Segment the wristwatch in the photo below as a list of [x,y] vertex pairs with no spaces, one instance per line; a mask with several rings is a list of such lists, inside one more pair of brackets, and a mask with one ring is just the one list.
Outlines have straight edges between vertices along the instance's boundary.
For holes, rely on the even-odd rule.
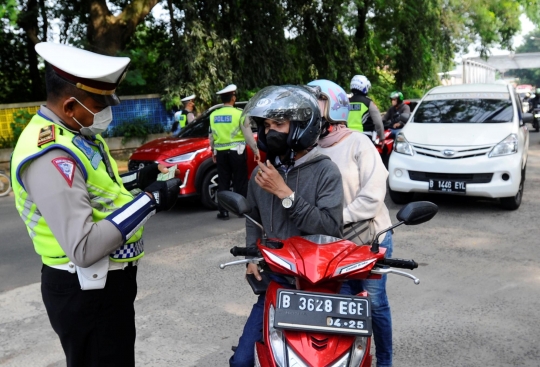
[[294,201],[294,197],[295,193],[293,192],[291,195],[282,199],[282,206],[287,209],[291,208],[292,206]]

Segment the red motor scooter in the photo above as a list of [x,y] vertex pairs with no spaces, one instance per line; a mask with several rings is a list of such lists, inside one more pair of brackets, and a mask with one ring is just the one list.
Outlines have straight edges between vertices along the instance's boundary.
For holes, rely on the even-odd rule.
[[389,128],[385,127],[384,134],[384,139],[382,143],[376,131],[363,131],[363,133],[369,137],[372,141],[375,147],[380,155],[385,167],[388,167],[389,157],[392,152],[394,143],[394,138],[390,137],[391,131]]
[[255,344],[255,366],[268,367],[305,367],[309,366],[340,367],[370,367],[372,358],[369,352],[372,332],[371,317],[371,307],[369,296],[364,292],[354,296],[339,294],[342,282],[353,279],[379,279],[384,274],[394,274],[409,277],[418,285],[420,281],[412,275],[389,267],[413,269],[418,266],[414,260],[384,258],[385,248],[379,248],[378,236],[402,224],[415,225],[430,220],[437,212],[437,206],[429,202],[413,202],[402,208],[396,216],[400,222],[377,234],[371,245],[359,246],[350,241],[324,235],[297,236],[286,239],[268,239],[262,226],[247,215],[250,211],[249,205],[244,197],[232,192],[226,191],[218,193],[220,204],[228,210],[238,215],[243,215],[261,228],[264,235],[255,248],[233,247],[230,252],[235,256],[255,256],[255,258],[235,261],[220,265],[223,270],[227,266],[258,262],[262,272],[281,275],[290,280],[291,288],[286,288],[271,280],[265,294],[263,340]]

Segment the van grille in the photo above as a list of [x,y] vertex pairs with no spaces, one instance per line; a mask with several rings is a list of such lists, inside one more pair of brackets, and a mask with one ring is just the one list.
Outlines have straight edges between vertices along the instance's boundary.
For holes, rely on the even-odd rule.
[[437,180],[459,181],[473,184],[488,183],[492,180],[493,173],[462,174],[433,173],[429,172],[409,171],[409,178],[414,181],[418,181],[429,182],[430,179]]

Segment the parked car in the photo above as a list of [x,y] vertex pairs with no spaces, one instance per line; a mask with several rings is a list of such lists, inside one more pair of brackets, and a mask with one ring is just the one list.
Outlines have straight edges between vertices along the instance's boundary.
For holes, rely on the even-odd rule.
[[468,84],[436,87],[428,92],[423,98],[396,139],[389,163],[389,195],[395,203],[403,204],[412,200],[414,193],[438,193],[495,198],[500,198],[500,203],[503,208],[511,210],[517,209],[521,203],[528,153],[529,133],[525,123],[532,121],[532,115],[521,113],[521,100],[511,85],[489,84]]
[[[216,195],[218,183],[217,167],[213,162],[208,135],[210,122],[209,117],[214,110],[223,106],[219,104],[205,111],[197,118],[181,130],[177,137],[169,136],[151,141],[138,148],[129,159],[128,166],[129,170],[135,170],[155,162],[171,166],[176,164],[181,173],[177,176],[182,182],[179,193],[179,197],[187,197],[198,196],[205,207],[212,209],[217,208],[217,199]],[[247,146],[248,175],[255,168],[256,164],[252,150]],[[234,107],[243,108],[248,102],[237,102]],[[256,131],[255,125],[252,131]]]

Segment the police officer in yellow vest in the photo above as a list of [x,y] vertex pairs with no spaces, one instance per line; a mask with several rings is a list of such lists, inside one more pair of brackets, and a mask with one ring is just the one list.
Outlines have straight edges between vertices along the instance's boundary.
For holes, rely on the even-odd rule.
[[[224,106],[210,113],[210,133],[209,135],[214,161],[217,165],[219,179],[218,184],[218,191],[230,190],[230,183],[232,179],[233,191],[247,197],[248,177],[246,155],[245,148],[247,143],[255,154],[255,160],[259,161],[260,157],[256,142],[253,135],[249,121],[241,121],[242,110],[234,107],[236,100],[236,93],[237,89],[236,85],[232,84],[216,93],[220,96]],[[218,205],[219,212],[216,216],[220,219],[225,220],[229,219],[229,215],[227,211],[222,208]]]
[[[13,152],[11,166],[16,206],[37,252],[42,258],[42,296],[52,327],[58,335],[66,356],[67,366],[134,366],[135,325],[133,304],[137,291],[136,275],[138,262],[144,255],[142,232],[144,223],[158,211],[170,209],[177,198],[180,180],[156,181],[158,173],[169,171],[163,166],[155,164],[121,176],[100,133],[106,130],[112,119],[111,107],[120,103],[114,91],[125,75],[130,59],[123,57],[107,57],[65,45],[43,42],[34,47],[46,62],[47,100],[22,133]],[[132,195],[129,190],[140,189],[138,195]]]
[[356,75],[351,79],[350,88],[353,95],[349,100],[349,114],[347,122],[348,128],[354,130],[362,132],[366,131],[376,131],[381,143],[384,139],[384,125],[383,125],[380,112],[375,104],[367,95],[371,86],[370,81],[363,75]]
[[191,123],[194,119],[194,112],[195,106],[193,100],[197,97],[194,94],[181,99],[184,108],[182,110],[178,111],[174,114],[174,121],[171,128],[171,133],[176,136],[187,124]]

